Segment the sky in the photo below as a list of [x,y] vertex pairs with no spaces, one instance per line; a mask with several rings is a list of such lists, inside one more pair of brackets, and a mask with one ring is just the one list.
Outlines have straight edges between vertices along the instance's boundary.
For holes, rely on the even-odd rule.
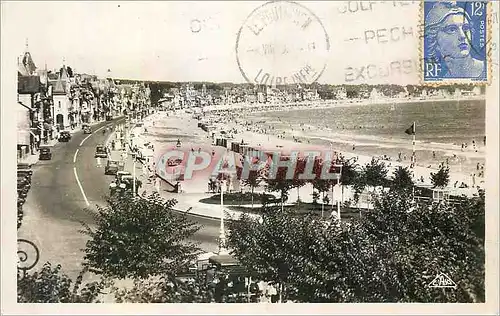
[[[93,1],[58,1],[54,2],[38,1],[2,1],[2,31],[7,35],[9,48],[20,55],[24,52],[27,39],[29,49],[37,66],[43,68],[46,62],[49,69],[59,68],[64,61],[77,71],[105,76],[109,68],[112,77],[149,80],[233,82],[245,82],[244,77],[238,66],[235,49],[238,32],[251,12],[266,2],[193,2],[155,1],[149,2]],[[311,59],[316,68],[326,65],[318,82],[335,84],[350,83],[393,83],[400,84],[417,83],[419,79],[418,69],[419,43],[418,37],[419,7],[418,1],[348,2],[308,2],[298,2],[308,8],[322,22],[331,47],[320,60],[307,55],[301,63],[308,63],[307,58]],[[296,31],[285,27],[282,32],[276,35],[277,40],[292,45],[304,45],[313,38],[324,43],[326,38],[319,32],[302,36]],[[244,72],[256,73],[259,66],[253,63],[255,68]],[[260,37],[251,43],[261,44]],[[359,38],[349,42],[348,38]],[[290,68],[303,66],[295,64]]]

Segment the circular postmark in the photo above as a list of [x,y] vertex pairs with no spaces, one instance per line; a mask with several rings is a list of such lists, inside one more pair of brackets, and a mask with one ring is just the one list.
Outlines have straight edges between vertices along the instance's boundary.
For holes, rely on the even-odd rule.
[[328,35],[322,23],[316,15],[303,5],[294,2],[282,1],[272,1],[264,4],[252,11],[239,30],[236,43],[236,56],[239,69],[246,81],[253,84],[273,86],[289,84],[312,83],[318,80],[325,69],[329,56],[330,44]]

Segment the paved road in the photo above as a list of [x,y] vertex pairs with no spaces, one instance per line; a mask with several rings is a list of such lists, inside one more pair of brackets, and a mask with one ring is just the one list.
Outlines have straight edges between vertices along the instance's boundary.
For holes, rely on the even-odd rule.
[[[103,135],[101,128],[122,123],[124,119],[120,119],[110,122],[104,122],[93,127],[94,133],[90,135],[84,135],[81,131],[74,134],[70,142],[57,144],[52,148],[53,156],[51,161],[41,161],[34,166],[34,173],[32,179],[32,185],[24,209],[25,214],[22,226],[19,231],[19,237],[27,238],[35,242],[40,248],[40,265],[47,261],[62,264],[64,272],[73,277],[77,275],[81,268],[81,262],[84,255],[82,250],[85,246],[87,237],[80,232],[82,222],[92,225],[93,221],[92,212],[96,204],[104,206],[104,196],[108,191],[108,186],[113,177],[104,175],[104,167],[98,168],[94,156],[96,145],[105,143],[106,139],[110,136],[109,132]],[[192,220],[202,225],[202,229],[194,236],[193,241],[199,242],[202,249],[206,251],[213,251],[217,250],[218,221],[191,216]]]

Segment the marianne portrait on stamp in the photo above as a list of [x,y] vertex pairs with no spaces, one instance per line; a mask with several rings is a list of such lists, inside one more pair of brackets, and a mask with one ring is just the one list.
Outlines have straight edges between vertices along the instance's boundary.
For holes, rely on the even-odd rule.
[[482,78],[486,76],[486,61],[474,58],[472,53],[475,48],[472,39],[477,29],[473,28],[472,20],[468,12],[461,7],[457,5],[455,1],[448,1],[446,2],[436,2],[428,12],[425,18],[425,34],[427,58],[441,64],[443,68],[443,72],[440,77],[449,78]]

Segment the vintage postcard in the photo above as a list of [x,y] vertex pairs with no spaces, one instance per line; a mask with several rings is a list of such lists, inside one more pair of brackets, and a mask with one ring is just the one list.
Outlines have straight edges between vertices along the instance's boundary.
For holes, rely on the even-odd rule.
[[214,314],[362,315],[367,314],[493,314],[498,312],[498,151],[499,145],[498,2],[492,1],[93,1],[1,1],[2,164],[2,314]]

